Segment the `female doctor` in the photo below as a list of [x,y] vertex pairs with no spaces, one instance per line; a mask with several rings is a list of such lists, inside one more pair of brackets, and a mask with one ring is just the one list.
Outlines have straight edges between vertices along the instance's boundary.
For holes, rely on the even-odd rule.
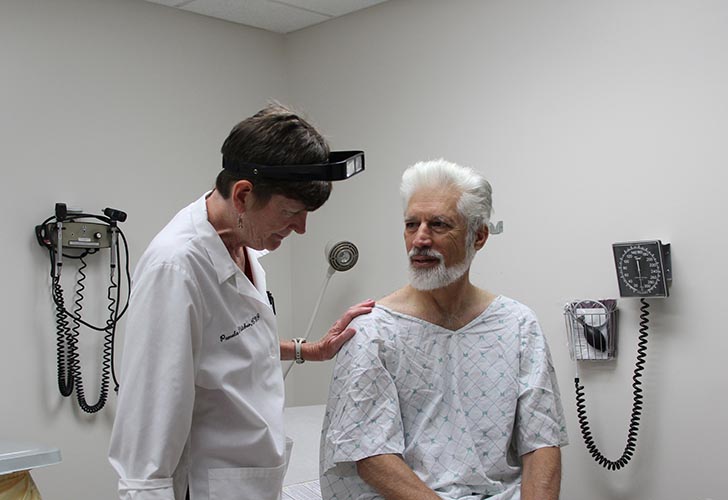
[[257,258],[278,247],[291,232],[305,233],[307,215],[318,208],[329,198],[331,182],[314,180],[286,180],[287,172],[303,171],[309,175],[295,175],[296,179],[309,178],[328,164],[330,151],[324,139],[310,124],[281,105],[271,105],[235,126],[222,146],[224,170],[218,175],[214,189],[180,211],[152,241],[135,269],[125,334],[120,388],[109,453],[110,462],[119,475],[119,497],[125,500],[277,500],[280,496],[287,458],[283,419],[284,391],[280,360],[317,361],[331,359],[355,332],[347,326],[354,317],[371,311],[374,301],[366,301],[351,307],[318,342],[279,341],[273,307],[266,289],[265,274]]

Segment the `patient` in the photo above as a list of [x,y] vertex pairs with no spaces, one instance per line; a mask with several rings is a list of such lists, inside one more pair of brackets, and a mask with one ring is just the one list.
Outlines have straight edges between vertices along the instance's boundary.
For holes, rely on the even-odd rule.
[[321,443],[321,487],[324,500],[417,499],[557,500],[560,487],[560,447],[568,442],[557,383],[546,341],[533,311],[517,301],[473,286],[468,276],[473,257],[486,244],[491,206],[491,186],[477,171],[441,160],[418,163],[405,171],[400,188],[404,205],[404,239],[409,258],[409,284],[379,301],[371,314],[354,319],[352,325],[359,332],[338,353],[328,400]]

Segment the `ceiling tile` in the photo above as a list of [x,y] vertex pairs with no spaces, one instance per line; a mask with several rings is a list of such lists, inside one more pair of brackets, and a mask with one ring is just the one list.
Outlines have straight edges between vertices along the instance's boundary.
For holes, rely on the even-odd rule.
[[183,0],[146,0],[149,2],[163,5],[171,7],[178,7],[181,5],[185,4],[188,0],[187,1]]
[[383,2],[387,0],[268,0],[272,3],[281,3],[322,14],[326,14],[334,17],[343,15],[375,5]]
[[279,33],[289,33],[318,23],[381,3],[388,0],[146,0],[146,1],[203,15]]
[[279,33],[286,33],[328,20],[331,16],[324,15],[279,3],[266,0],[195,0],[179,8],[184,10],[255,27]]

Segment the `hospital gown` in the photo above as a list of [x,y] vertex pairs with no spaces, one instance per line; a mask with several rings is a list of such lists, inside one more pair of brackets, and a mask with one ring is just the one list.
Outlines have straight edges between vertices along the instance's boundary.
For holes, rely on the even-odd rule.
[[371,314],[354,319],[352,326],[359,332],[338,353],[325,416],[321,445],[321,486],[324,500],[371,500],[382,498],[356,475],[355,461],[382,454],[398,454],[430,488],[447,500],[484,499],[513,500],[520,499],[521,455],[542,447],[561,446],[567,443],[565,423],[555,374],[546,342],[535,315],[530,309],[514,300],[499,295],[478,317],[456,332],[378,305]]

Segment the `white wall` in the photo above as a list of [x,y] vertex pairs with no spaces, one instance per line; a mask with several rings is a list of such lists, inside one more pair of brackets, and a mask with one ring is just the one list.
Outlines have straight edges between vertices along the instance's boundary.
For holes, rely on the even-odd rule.
[[[722,429],[728,413],[721,396],[727,380],[718,357],[728,342],[720,333],[721,280],[727,273],[716,262],[726,241],[721,217],[727,206],[720,190],[725,181],[728,74],[726,64],[728,5],[716,0],[585,2],[396,0],[284,37],[133,0],[4,0],[0,6],[0,191],[9,229],[0,253],[6,269],[0,293],[5,335],[0,354],[0,437],[30,440],[61,447],[64,463],[33,473],[47,499],[113,498],[116,479],[105,458],[114,405],[92,418],[82,415],[56,392],[53,312],[48,292],[47,259],[32,237],[32,227],[51,214],[57,200],[95,211],[113,205],[130,213],[123,227],[132,245],[132,261],[173,213],[208,187],[218,170],[220,144],[232,125],[273,97],[300,106],[327,133],[334,148],[365,148],[368,172],[336,186],[331,201],[310,219],[308,235],[294,238],[266,260],[271,288],[276,294],[283,336],[290,336],[292,323],[304,329],[324,275],[323,246],[329,239],[351,238],[361,249],[360,264],[350,272],[333,277],[313,335],[324,330],[351,302],[383,295],[403,284],[405,277],[397,183],[402,170],[416,160],[440,156],[484,169],[494,186],[496,218],[505,220],[505,234],[493,237],[475,263],[473,277],[481,286],[522,300],[536,310],[549,337],[562,388],[572,444],[565,449],[564,499],[720,499],[721,466],[728,436]],[[636,457],[625,471],[607,473],[591,462],[580,440],[574,410],[571,363],[566,349],[561,307],[569,299],[613,297],[617,294],[610,249],[611,242],[656,237],[672,243],[675,280],[670,299],[653,303],[652,329],[645,380],[646,404]],[[606,454],[619,455],[626,433],[636,339],[637,302],[621,300],[621,356],[612,366],[583,368],[595,433]],[[296,366],[289,382],[289,400],[293,405],[324,401],[331,364]],[[91,394],[97,367],[90,351],[84,364]],[[99,350],[87,332],[88,351]]]
[[[564,451],[564,499],[634,499],[696,500],[724,498],[723,455],[728,439],[722,424],[728,420],[722,353],[728,350],[728,338],[722,334],[723,282],[727,274],[719,259],[728,241],[724,227],[728,116],[728,3],[717,1],[693,0],[590,2],[392,0],[379,6],[290,35],[286,42],[292,97],[316,117],[337,148],[358,147],[367,150],[367,173],[336,186],[334,200],[309,224],[309,234],[294,242],[294,324],[305,324],[323,275],[322,243],[332,235],[352,238],[363,252],[358,267],[334,278],[316,329],[323,330],[349,304],[370,296],[379,297],[403,285],[405,274],[397,184],[402,170],[414,161],[441,156],[482,169],[494,185],[495,220],[505,220],[505,233],[492,238],[474,264],[473,278],[481,287],[522,300],[536,310],[550,341],[564,399],[571,443]],[[611,253],[612,242],[654,238],[673,244],[674,283],[670,299],[653,301],[650,339],[644,383],[646,400],[636,456],[625,471],[607,472],[592,462],[582,443],[575,415],[572,366],[566,346],[562,307],[570,299],[614,297],[618,294]],[[621,356],[613,365],[582,368],[595,435],[604,452],[615,459],[623,450],[631,401],[631,373],[636,353],[638,300],[620,300]],[[331,364],[298,370],[292,398],[300,404],[324,401]]]
[[[116,398],[112,392],[106,409],[92,417],[80,413],[74,400],[60,398],[56,387],[54,318],[50,300],[47,255],[34,241],[33,227],[52,214],[55,202],[65,202],[98,213],[107,205],[128,211],[128,221],[122,225],[130,243],[133,264],[151,238],[175,212],[210,188],[220,167],[219,147],[233,125],[274,98],[284,100],[283,39],[276,35],[135,0],[3,0],[0,6],[0,163],[2,174],[0,189],[6,231],[0,255],[3,266],[0,307],[3,318],[3,342],[0,348],[0,439],[19,439],[60,447],[64,461],[59,465],[37,470],[33,475],[47,500],[109,499],[115,496],[116,476],[105,458]],[[82,331],[84,381],[90,402],[96,402],[99,351],[98,334]],[[268,258],[279,262],[268,275],[280,303],[291,302],[286,281],[289,273],[290,247]],[[89,273],[89,284],[107,279],[108,253],[88,259],[97,272]],[[68,301],[72,300],[73,277],[67,268],[64,278]],[[117,367],[121,358],[122,334],[117,339]],[[85,311],[94,319],[91,295]]]

